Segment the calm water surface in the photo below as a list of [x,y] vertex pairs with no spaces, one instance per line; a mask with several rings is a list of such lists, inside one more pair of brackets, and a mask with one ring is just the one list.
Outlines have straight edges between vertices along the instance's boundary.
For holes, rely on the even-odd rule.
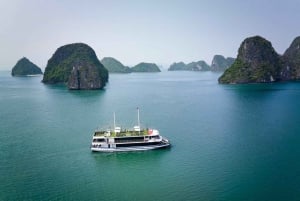
[[[168,72],[144,74],[112,74],[105,91],[68,91],[65,86],[45,85],[41,83],[42,77],[11,77],[9,72],[0,72],[0,200],[160,200],[164,201],[185,200],[233,201],[244,200],[254,201],[267,200],[300,200],[300,83],[259,84],[249,85],[217,85],[217,79],[221,74],[188,72]],[[89,150],[93,129],[113,124],[113,112],[116,112],[118,124],[124,127],[130,127],[136,124],[136,107],[140,108],[142,125],[159,129],[162,135],[168,137],[172,143],[171,149],[132,153],[93,153]]]

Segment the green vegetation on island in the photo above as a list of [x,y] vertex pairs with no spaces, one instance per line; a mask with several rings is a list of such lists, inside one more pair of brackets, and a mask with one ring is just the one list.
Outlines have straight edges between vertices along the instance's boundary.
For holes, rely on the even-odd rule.
[[87,45],[83,43],[76,43],[63,46],[57,49],[53,56],[49,59],[44,75],[42,82],[48,84],[63,83],[67,83],[69,89],[101,89],[105,86],[108,81],[108,72],[106,68],[101,64],[96,55],[93,49]]
[[131,71],[131,69],[129,67],[125,66],[119,61],[117,59],[110,57],[104,57],[101,61],[101,62],[108,71],[110,73],[130,73]]
[[298,37],[293,41],[291,45],[286,51],[283,56],[278,55],[272,46],[271,42],[259,36],[253,36],[255,37],[246,38],[242,43],[239,49],[237,58],[231,67],[227,69],[224,73],[219,79],[219,83],[229,84],[242,83],[260,83],[282,81],[292,80],[296,80],[300,79],[300,37]]
[[21,76],[36,75],[43,74],[40,68],[25,57],[21,58],[12,69],[11,75],[14,76]]
[[144,62],[140,63],[133,67],[131,69],[132,72],[161,72],[161,71],[157,65],[153,63],[147,63]]

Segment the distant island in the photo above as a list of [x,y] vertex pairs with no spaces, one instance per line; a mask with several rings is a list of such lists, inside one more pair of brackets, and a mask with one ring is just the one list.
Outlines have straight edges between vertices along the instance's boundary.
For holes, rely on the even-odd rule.
[[180,62],[171,64],[169,68],[168,67],[168,71],[209,71],[211,70],[210,67],[205,61],[201,60],[202,61],[194,62],[193,62],[186,64],[184,62]]
[[157,65],[153,63],[150,63],[142,62],[132,67],[124,66],[121,62],[116,59],[112,57],[104,57],[101,61],[101,62],[109,72],[110,73],[123,73],[142,72],[161,72],[161,71]]
[[285,52],[282,56],[276,53],[276,52],[269,41],[260,36],[253,36],[245,39],[241,44],[239,48],[237,58],[230,68],[227,69],[224,73],[219,79],[219,83],[224,84],[254,83],[265,83],[282,81],[295,80],[300,79],[300,37],[295,38],[291,45]]
[[234,63],[235,59],[236,58],[229,57],[225,58],[224,56],[220,55],[215,55],[213,58],[211,65],[211,71],[219,71],[223,72],[224,71],[228,68]]
[[108,71],[108,72],[113,73],[130,73],[132,72],[130,68],[126,66],[124,66],[121,62],[114,58],[110,57],[104,57],[101,61],[101,62]]
[[14,76],[24,76],[37,75],[41,75],[43,74],[40,68],[25,57],[24,57],[20,59],[12,69],[11,75]]
[[229,57],[225,58],[224,56],[220,55],[215,55],[211,63],[211,66],[208,65],[205,61],[201,60],[197,62],[193,62],[186,64],[184,62],[180,62],[171,64],[169,68],[168,67],[168,71],[209,71],[222,72],[224,71],[231,66],[235,59],[231,57]]
[[153,63],[148,63],[142,62],[138,64],[131,68],[131,71],[134,72],[161,72],[161,71],[157,65]]
[[105,86],[108,81],[108,72],[106,68],[101,64],[96,55],[93,49],[87,45],[83,43],[73,43],[61,47],[57,49],[53,56],[49,59],[47,64],[42,82],[46,84],[67,83],[68,89],[101,89]]
[[[211,63],[211,66],[206,63],[206,62],[202,60],[195,62],[191,62],[187,64],[183,62],[175,62],[168,67],[168,71],[211,71],[222,72],[224,71],[232,65],[235,60],[235,58],[229,57],[225,58],[224,56],[220,55],[215,55]],[[101,61],[101,62],[109,72],[110,73],[121,73],[144,72],[161,72],[160,68],[155,64],[154,63],[150,63],[142,62],[136,65],[137,66],[129,67],[124,65],[119,61],[116,59],[112,57],[104,57]]]

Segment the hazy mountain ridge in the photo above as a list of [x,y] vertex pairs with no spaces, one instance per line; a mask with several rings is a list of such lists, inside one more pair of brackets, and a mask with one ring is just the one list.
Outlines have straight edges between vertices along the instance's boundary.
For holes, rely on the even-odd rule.
[[208,65],[205,61],[201,60],[196,62],[191,62],[187,64],[181,61],[182,62],[175,62],[169,66],[168,71],[224,71],[229,67],[231,66],[235,59],[236,58],[229,57],[225,58],[224,56],[220,55],[215,55],[212,60],[211,65]]

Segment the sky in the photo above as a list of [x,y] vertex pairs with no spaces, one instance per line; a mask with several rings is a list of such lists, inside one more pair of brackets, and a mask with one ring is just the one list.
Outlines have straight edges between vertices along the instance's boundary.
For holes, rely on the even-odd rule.
[[295,37],[300,36],[299,20],[300,16],[300,0],[294,0],[214,0],[85,0],[0,0],[0,70],[11,70],[21,57],[26,57],[41,68],[45,68],[49,59],[59,47],[71,43],[82,42],[87,44],[94,49],[100,61],[103,57],[114,57],[127,66],[133,66],[141,62],[148,62],[155,63],[167,69],[173,62],[182,61],[186,63],[203,60],[210,64],[214,55],[219,54],[229,57],[236,57],[239,46],[244,39],[252,36],[259,35],[270,41],[277,52],[283,54]]

